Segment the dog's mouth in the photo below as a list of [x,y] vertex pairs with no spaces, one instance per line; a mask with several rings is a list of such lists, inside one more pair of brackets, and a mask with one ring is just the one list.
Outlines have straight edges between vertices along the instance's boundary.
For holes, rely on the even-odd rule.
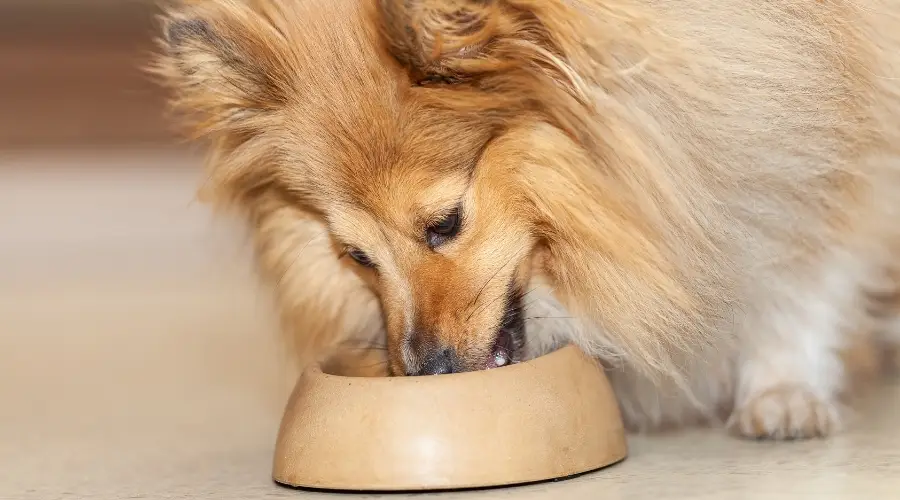
[[524,318],[522,304],[522,295],[516,287],[512,286],[507,295],[504,314],[497,330],[496,338],[492,346],[490,356],[487,360],[483,369],[492,369],[520,362],[520,354],[524,345]]
[[484,369],[490,369],[502,367],[516,362],[515,358],[516,350],[512,345],[512,337],[509,332],[501,330],[498,335],[492,347],[491,354],[485,365]]

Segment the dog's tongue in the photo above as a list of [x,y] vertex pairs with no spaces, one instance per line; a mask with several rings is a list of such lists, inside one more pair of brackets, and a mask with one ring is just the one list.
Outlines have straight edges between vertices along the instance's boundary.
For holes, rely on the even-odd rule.
[[490,369],[504,366],[510,363],[510,354],[507,347],[509,339],[506,333],[501,332],[494,344],[491,357],[486,363],[485,369]]

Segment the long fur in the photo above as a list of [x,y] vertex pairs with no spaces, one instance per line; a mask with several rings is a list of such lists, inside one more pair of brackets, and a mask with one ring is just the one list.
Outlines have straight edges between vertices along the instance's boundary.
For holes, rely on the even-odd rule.
[[[573,341],[607,365],[629,425],[641,429],[723,419],[741,436],[785,438],[825,435],[840,427],[840,394],[855,391],[854,374],[895,338],[893,307],[872,315],[872,295],[891,296],[899,281],[890,272],[900,233],[900,136],[900,1],[776,0],[755,3],[735,0],[209,0],[185,1],[167,11],[156,74],[173,89],[175,109],[187,113],[191,133],[211,141],[209,198],[247,213],[255,229],[261,270],[277,290],[287,330],[303,356],[315,356],[339,342],[386,342],[393,367],[403,364],[402,345],[412,323],[423,323],[473,358],[484,355],[506,278],[528,288],[528,317],[549,319],[527,323],[529,357]],[[461,239],[435,254],[415,243],[411,220],[426,219],[457,198],[468,209]],[[381,264],[375,273],[342,259],[344,246],[365,247]]]

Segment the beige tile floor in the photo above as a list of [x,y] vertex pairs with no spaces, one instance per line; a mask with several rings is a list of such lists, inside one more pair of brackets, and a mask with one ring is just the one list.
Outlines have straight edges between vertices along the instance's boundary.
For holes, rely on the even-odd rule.
[[[5,155],[0,164],[0,499],[42,499],[213,498],[217,499],[328,498],[332,496],[275,487],[269,479],[272,446],[282,402],[293,378],[273,339],[274,324],[265,293],[254,282],[246,260],[247,249],[238,230],[211,219],[204,208],[191,203],[192,185],[198,179],[194,158],[145,150],[113,154],[67,153],[37,157]],[[711,430],[631,439],[631,458],[610,469],[565,482],[479,492],[441,494],[445,498],[599,499],[650,498],[696,499],[719,498],[900,499],[900,386],[881,389],[850,432],[828,441],[786,444],[738,442]]]

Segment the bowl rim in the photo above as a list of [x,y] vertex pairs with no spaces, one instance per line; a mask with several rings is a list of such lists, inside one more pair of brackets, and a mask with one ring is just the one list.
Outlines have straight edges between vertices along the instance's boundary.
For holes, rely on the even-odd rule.
[[[576,355],[589,356],[577,345],[569,343],[561,346],[548,353],[523,361],[491,369],[436,375],[443,382],[453,380],[493,377],[501,373],[506,376],[520,370],[534,369],[536,365],[545,364],[559,357]],[[304,371],[303,376],[311,376],[323,381],[346,381],[350,380],[365,381],[372,383],[419,384],[426,380],[433,380],[431,376],[375,376],[377,377],[345,375],[330,373],[323,369],[324,362],[310,364]]]

